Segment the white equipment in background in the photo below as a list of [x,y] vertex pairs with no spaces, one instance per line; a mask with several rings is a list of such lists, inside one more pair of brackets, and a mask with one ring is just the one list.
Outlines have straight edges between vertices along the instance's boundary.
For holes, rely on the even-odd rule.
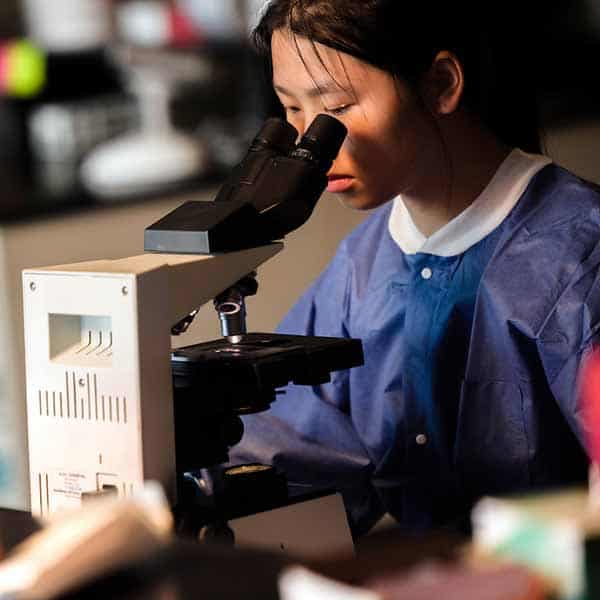
[[209,81],[212,73],[210,64],[200,56],[151,49],[122,46],[113,48],[112,53],[117,64],[124,70],[131,90],[138,98],[141,116],[141,126],[139,130],[118,136],[99,145],[88,154],[81,164],[81,174],[84,185],[94,194],[108,199],[121,197],[128,194],[142,194],[164,189],[205,174],[208,162],[207,152],[201,141],[194,136],[176,130],[171,121],[169,109],[171,99],[178,89],[188,84]]
[[172,380],[170,362],[170,332],[173,325],[281,250],[283,244],[278,243],[233,253],[207,256],[160,254],[147,254],[119,260],[103,260],[23,271],[28,431],[32,514],[45,517],[66,508],[79,507],[83,494],[110,491],[126,497],[149,479],[160,481],[174,501],[175,464]]

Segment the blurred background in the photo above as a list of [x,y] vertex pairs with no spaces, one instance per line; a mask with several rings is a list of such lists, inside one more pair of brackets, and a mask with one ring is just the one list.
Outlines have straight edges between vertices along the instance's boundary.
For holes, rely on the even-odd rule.
[[[4,193],[0,205],[0,216],[11,217],[15,210],[34,213],[107,201],[124,201],[194,187],[198,182],[217,181],[239,158],[272,104],[262,72],[246,41],[266,0],[3,0],[0,10],[0,172]],[[494,30],[502,48],[493,63],[501,76],[489,91],[505,104],[503,120],[507,127],[518,126],[534,112],[542,148],[577,172],[591,179],[597,178],[593,162],[572,160],[572,134],[587,136],[584,130],[594,126],[600,92],[595,74],[600,40],[600,2],[596,0],[557,0],[549,6],[534,1],[517,13],[505,8],[490,10],[490,18],[502,23]]]
[[[113,0],[59,0],[47,3],[41,0],[4,1],[0,14],[0,35],[4,40],[2,51],[2,99],[0,107],[0,152],[3,178],[16,194],[23,193],[31,210],[39,213],[40,205],[65,206],[102,199],[123,199],[192,187],[200,181],[214,180],[238,161],[265,114],[264,81],[246,41],[262,2],[246,0],[201,1]],[[6,202],[1,202],[0,214],[10,211]]]
[[[143,228],[188,199],[212,199],[224,175],[242,156],[274,102],[247,39],[265,0],[1,0],[0,5],[0,506],[27,508],[28,498],[21,276],[22,268],[139,254],[143,251]],[[600,183],[600,84],[596,73],[600,55],[600,0],[556,0],[550,3],[529,2],[527,19],[524,6],[511,12],[504,3],[496,34],[501,46],[497,90],[505,106],[503,121],[514,127],[533,110],[540,147],[556,161],[586,178]],[[249,327],[254,330],[272,330],[309,282],[322,270],[342,237],[365,217],[325,195],[307,225],[287,238],[285,251],[261,269],[259,295],[249,301]],[[177,346],[219,336],[218,320],[211,307],[205,307],[186,335],[172,341]]]

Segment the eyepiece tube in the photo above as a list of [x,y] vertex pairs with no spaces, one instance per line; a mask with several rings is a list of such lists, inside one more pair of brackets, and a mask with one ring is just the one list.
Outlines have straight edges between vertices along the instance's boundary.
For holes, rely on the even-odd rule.
[[336,157],[343,142],[347,134],[347,129],[340,121],[326,114],[319,114],[313,121],[303,136],[292,156],[303,158],[317,163],[319,167],[325,171],[329,170],[331,164]]
[[267,148],[276,151],[281,154],[288,154],[293,150],[298,134],[297,130],[290,124],[278,118],[270,118],[265,123],[254,139],[251,146],[251,150],[258,150],[263,148]]

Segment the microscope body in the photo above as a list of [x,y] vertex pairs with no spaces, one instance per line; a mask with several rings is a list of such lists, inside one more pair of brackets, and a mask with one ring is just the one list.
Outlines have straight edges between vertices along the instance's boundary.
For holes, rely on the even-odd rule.
[[[77,507],[88,494],[110,492],[128,496],[150,478],[161,482],[174,503],[176,496],[176,464],[171,357],[171,327],[197,307],[211,300],[226,288],[281,250],[282,244],[277,243],[238,252],[214,256],[147,254],[114,261],[103,260],[23,271],[23,282],[27,385],[27,405],[32,513],[44,517],[66,508]],[[199,387],[198,402],[208,402]]]
[[[244,160],[234,169],[213,202],[188,202],[145,229],[144,248],[149,254],[113,261],[99,261],[28,270],[23,273],[29,450],[32,513],[42,517],[77,506],[88,496],[107,493],[129,496],[149,478],[162,483],[177,513],[195,536],[206,519],[221,522],[237,519],[236,539],[242,539],[254,521],[251,513],[266,510],[244,483],[249,472],[277,497],[283,488],[283,503],[269,502],[270,519],[283,519],[273,530],[277,549],[288,544],[282,521],[289,523],[289,540],[299,549],[296,540],[303,537],[310,552],[317,534],[323,541],[327,523],[335,523],[331,546],[350,537],[339,493],[327,499],[287,503],[285,478],[269,488],[263,476],[271,467],[260,465],[223,472],[226,485],[206,505],[194,472],[226,462],[229,448],[244,434],[240,415],[266,410],[286,384],[315,385],[328,381],[330,372],[363,364],[360,340],[246,333],[244,325],[231,318],[237,306],[243,316],[243,298],[229,294],[260,265],[282,249],[281,239],[308,219],[327,182],[327,174],[347,132],[343,125],[327,115],[318,115],[296,145],[297,132],[287,122],[269,119],[255,138]],[[171,351],[170,334],[185,331],[200,306],[215,298],[220,317],[236,330],[215,341]],[[267,532],[260,518],[254,542],[264,540]]]

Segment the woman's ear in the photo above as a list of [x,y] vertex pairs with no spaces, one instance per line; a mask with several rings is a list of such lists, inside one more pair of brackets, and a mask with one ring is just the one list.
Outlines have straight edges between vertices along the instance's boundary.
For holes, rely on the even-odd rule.
[[434,115],[446,115],[454,113],[459,106],[464,90],[464,73],[462,65],[456,56],[448,51],[440,51],[435,57],[429,69],[423,77],[421,91],[427,106]]

